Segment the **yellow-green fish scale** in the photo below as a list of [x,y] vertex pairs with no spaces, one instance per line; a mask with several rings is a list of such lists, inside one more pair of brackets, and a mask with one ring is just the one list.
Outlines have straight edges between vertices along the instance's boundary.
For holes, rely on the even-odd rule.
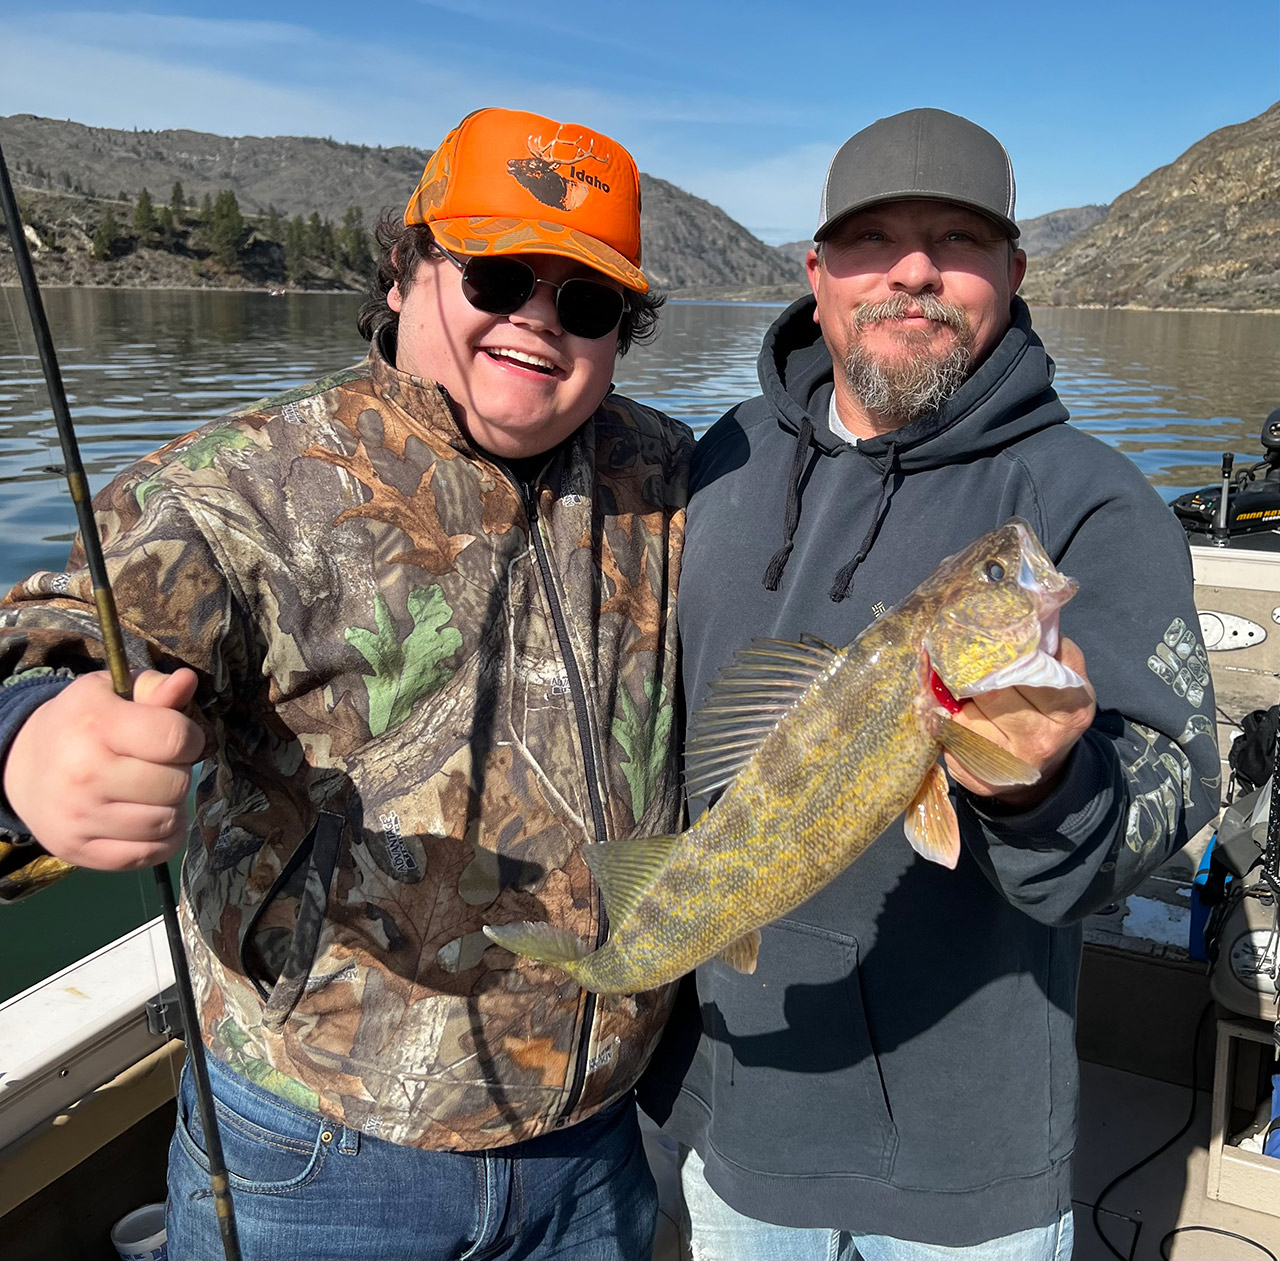
[[894,645],[892,658],[870,662],[858,641],[844,655],[840,668],[814,687],[770,735],[715,808],[687,832],[657,882],[601,949],[566,967],[581,982],[603,991],[636,992],[678,978],[724,945],[801,904],[843,870],[906,808],[940,749],[923,724],[917,650]]

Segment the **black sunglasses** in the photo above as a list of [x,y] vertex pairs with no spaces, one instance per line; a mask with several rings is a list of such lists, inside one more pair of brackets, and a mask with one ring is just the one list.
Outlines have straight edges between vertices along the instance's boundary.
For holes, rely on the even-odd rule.
[[583,278],[572,278],[559,284],[540,278],[529,264],[509,256],[468,256],[464,261],[436,244],[441,253],[462,272],[462,293],[473,307],[490,314],[510,315],[528,303],[537,284],[546,284],[555,290],[555,308],[563,332],[592,341],[606,336],[617,328],[628,304],[623,293],[607,285]]

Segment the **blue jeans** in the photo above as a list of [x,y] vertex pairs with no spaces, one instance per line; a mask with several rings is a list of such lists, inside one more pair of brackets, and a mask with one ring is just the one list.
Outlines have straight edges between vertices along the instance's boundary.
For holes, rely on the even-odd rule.
[[1073,1239],[1073,1221],[1070,1209],[1049,1225],[1026,1230],[969,1246],[956,1247],[920,1243],[887,1236],[853,1235],[846,1231],[784,1227],[758,1221],[737,1212],[723,1201],[707,1183],[698,1153],[688,1150],[680,1171],[694,1261],[1070,1261]]
[[[565,1130],[502,1148],[473,1153],[423,1150],[390,1143],[308,1113],[253,1085],[210,1057],[209,1068],[244,1261],[615,1261],[649,1261],[657,1211],[656,1189],[644,1152],[633,1101],[626,1099]],[[184,1069],[178,1100],[178,1123],[170,1149],[167,1224],[169,1261],[216,1261],[223,1256],[190,1073]]]

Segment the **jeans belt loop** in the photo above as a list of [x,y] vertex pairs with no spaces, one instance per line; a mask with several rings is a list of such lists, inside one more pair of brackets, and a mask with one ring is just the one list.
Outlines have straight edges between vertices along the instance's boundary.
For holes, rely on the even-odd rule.
[[341,1154],[349,1156],[357,1155],[359,1151],[360,1141],[359,1131],[345,1125],[342,1129],[338,1145],[338,1149]]

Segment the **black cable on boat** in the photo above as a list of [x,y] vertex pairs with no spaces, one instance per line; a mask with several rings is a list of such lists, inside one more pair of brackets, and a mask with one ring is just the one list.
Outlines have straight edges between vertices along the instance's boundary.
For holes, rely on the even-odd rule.
[[[116,608],[62,379],[4,156],[0,149],[0,203],[33,328],[63,454],[65,473],[76,512],[78,527],[91,579],[107,664],[115,693],[124,699],[132,698],[132,683]],[[229,1184],[189,969],[182,943],[174,890],[166,863],[160,863],[154,870],[173,965],[179,1005],[186,1033],[186,1051],[193,1073],[197,1103],[204,1132],[210,1168],[210,1179],[226,1261],[242,1261]]]

